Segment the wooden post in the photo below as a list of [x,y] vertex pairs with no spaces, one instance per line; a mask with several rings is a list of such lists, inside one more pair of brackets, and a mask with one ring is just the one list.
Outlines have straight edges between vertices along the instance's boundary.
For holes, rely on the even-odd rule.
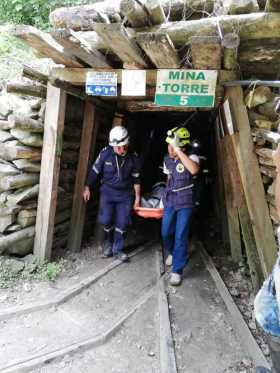
[[238,201],[237,202],[238,196],[234,189],[236,187],[234,178],[235,174],[231,162],[230,158],[229,145],[229,135],[224,136],[221,142],[222,147],[223,163],[223,175],[226,207],[228,226],[229,239],[231,254],[233,261],[237,263],[241,260],[242,256],[241,241],[241,235],[238,214],[238,207],[237,209]]
[[87,175],[90,158],[90,154],[95,151],[91,147],[95,148],[98,126],[98,122],[96,119],[96,113],[94,105],[87,100],[86,99],[85,105],[83,127],[81,141],[79,158],[76,176],[71,218],[70,231],[68,239],[68,248],[71,249],[79,250],[81,246],[86,210],[82,195]]
[[190,38],[190,42],[192,58],[192,64],[195,69],[221,69],[221,45],[219,37],[209,35],[211,36],[193,36]]
[[252,141],[249,121],[246,108],[243,102],[243,90],[239,87],[227,87],[226,94],[229,100],[230,108],[234,125],[237,131],[233,137],[233,146],[237,161],[246,200],[259,256],[264,277],[270,273],[275,262],[277,249],[270,218],[263,185],[259,168]]
[[216,171],[214,180],[216,180],[216,186],[218,193],[213,194],[213,199],[215,203],[216,213],[219,219],[221,227],[223,244],[227,245],[229,240],[228,237],[229,237],[227,224],[226,217],[225,194],[223,178],[223,164],[222,166],[223,159],[221,139],[221,135],[219,125],[219,121],[217,118],[215,125],[215,132],[216,154]]
[[66,93],[60,89],[54,87],[48,82],[47,91],[45,126],[42,155],[42,162],[40,178],[40,185],[35,233],[34,249],[34,253],[41,261],[50,259],[52,245],[56,204],[58,184],[60,165],[61,147],[60,147],[64,126],[66,103]]

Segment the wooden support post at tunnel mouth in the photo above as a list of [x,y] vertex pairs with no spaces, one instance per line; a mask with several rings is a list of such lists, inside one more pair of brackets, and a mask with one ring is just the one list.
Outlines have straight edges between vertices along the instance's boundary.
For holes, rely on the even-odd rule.
[[51,257],[51,252],[53,237],[55,215],[59,175],[60,169],[60,153],[58,145],[63,133],[66,104],[66,93],[62,90],[53,86],[48,82],[47,91],[45,126],[42,155],[42,163],[40,177],[40,185],[35,233],[34,250],[34,254],[38,257],[40,261],[49,260]]
[[277,249],[272,227],[260,172],[253,146],[250,129],[250,126],[246,108],[243,102],[243,90],[239,87],[227,87],[226,94],[229,100],[230,109],[232,116],[236,132],[233,138],[234,142],[234,150],[236,157],[249,213],[261,265],[264,277],[266,277],[271,271],[276,258]]
[[96,143],[96,139],[98,128],[98,120],[96,120],[96,112],[93,104],[86,100],[85,105],[83,127],[81,141],[79,158],[76,176],[72,210],[70,230],[67,245],[69,249],[80,249],[81,245],[86,211],[82,195],[88,170],[88,165],[91,160],[90,154],[92,154]]

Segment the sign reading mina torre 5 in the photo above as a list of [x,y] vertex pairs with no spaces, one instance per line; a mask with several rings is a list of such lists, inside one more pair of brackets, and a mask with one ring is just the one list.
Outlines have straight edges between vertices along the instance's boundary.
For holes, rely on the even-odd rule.
[[217,79],[217,71],[209,70],[158,70],[157,75],[157,79],[155,99],[155,104],[162,106],[209,107],[213,107],[215,99],[215,91]]

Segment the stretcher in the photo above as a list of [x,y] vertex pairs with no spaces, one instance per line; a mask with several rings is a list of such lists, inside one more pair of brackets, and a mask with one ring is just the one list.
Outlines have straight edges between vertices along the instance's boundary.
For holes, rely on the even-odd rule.
[[136,207],[138,208],[134,208],[134,213],[139,216],[145,218],[150,218],[161,219],[163,215],[163,208],[152,208],[140,207]]

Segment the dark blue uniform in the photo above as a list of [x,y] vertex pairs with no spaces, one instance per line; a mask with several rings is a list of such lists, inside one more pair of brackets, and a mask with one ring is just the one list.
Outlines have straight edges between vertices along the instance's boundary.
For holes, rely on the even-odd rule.
[[108,146],[101,151],[94,164],[88,176],[87,185],[92,187],[100,177],[101,181],[100,198],[99,223],[103,225],[106,236],[106,241],[105,245],[112,245],[113,254],[116,254],[122,251],[124,243],[124,236],[129,222],[130,214],[133,202],[133,188],[134,184],[140,184],[140,165],[139,159],[136,153],[128,153],[124,156],[119,156],[114,152],[112,147]]
[[[169,175],[163,200],[164,206],[164,213],[162,223],[162,237],[164,247],[167,253],[172,255],[173,259],[172,261],[173,265],[172,272],[182,274],[183,269],[187,261],[187,242],[189,227],[189,222],[193,206],[193,180],[192,176],[179,159],[174,159],[168,156],[164,160],[164,172]],[[199,158],[193,154],[190,158],[199,163]]]

